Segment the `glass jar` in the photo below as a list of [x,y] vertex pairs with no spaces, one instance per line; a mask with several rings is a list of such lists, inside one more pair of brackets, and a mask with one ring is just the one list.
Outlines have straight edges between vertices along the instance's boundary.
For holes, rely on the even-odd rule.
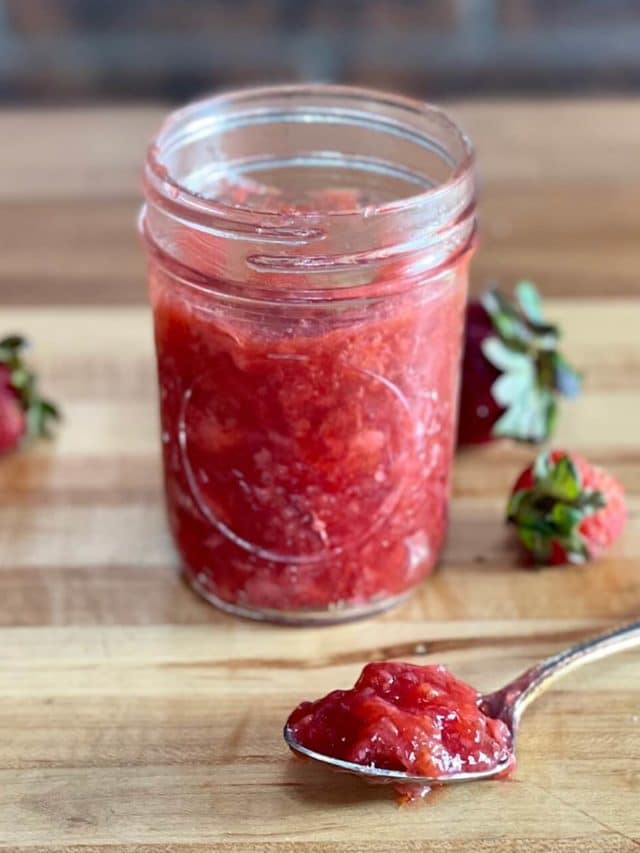
[[166,495],[170,523],[189,583],[212,604],[238,615],[294,623],[334,622],[378,612],[400,601],[434,568],[445,538],[464,309],[475,227],[473,156],[469,141],[441,111],[415,100],[349,87],[303,85],[237,91],[200,101],[170,115],[148,150],[141,227],[148,252],[159,383]]

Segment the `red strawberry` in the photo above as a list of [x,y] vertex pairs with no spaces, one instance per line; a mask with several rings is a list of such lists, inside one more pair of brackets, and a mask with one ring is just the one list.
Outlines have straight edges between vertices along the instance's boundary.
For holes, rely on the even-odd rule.
[[507,510],[507,521],[516,526],[520,541],[538,564],[557,565],[567,563],[583,563],[598,556],[622,533],[627,516],[623,486],[604,469],[592,465],[581,456],[560,451],[540,453],[533,464],[523,471],[513,487]]
[[580,387],[580,378],[557,350],[560,334],[558,328],[547,323],[542,316],[540,298],[533,284],[522,281],[515,286],[516,302],[511,302],[496,290],[488,291],[480,301],[470,303],[467,310],[465,351],[463,360],[458,443],[463,444],[481,443],[500,437],[509,437],[520,441],[541,442],[551,435],[555,423],[557,395],[576,396]]
[[26,346],[26,340],[17,336],[10,336],[0,341],[0,453],[16,449],[23,439],[50,435],[50,421],[59,419],[59,412],[51,402],[39,396],[35,374],[27,368],[22,358],[22,351]]
[[8,370],[4,364],[0,364],[0,453],[14,449],[19,443],[26,430],[26,418],[17,394],[10,384]]

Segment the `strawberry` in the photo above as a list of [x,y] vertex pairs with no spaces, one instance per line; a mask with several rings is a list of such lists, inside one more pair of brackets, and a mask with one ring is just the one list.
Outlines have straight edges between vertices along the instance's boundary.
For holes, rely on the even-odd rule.
[[496,289],[490,290],[478,301],[470,303],[467,310],[465,348],[462,371],[458,444],[480,443],[503,437],[536,443],[546,440],[553,432],[557,411],[557,395],[576,396],[580,389],[580,377],[557,350],[560,334],[558,328],[543,319],[539,294],[531,282],[521,281],[515,287],[516,302],[510,301]]
[[42,436],[49,437],[51,421],[59,419],[59,411],[53,403],[39,396],[35,374],[27,368],[22,357],[22,351],[27,345],[25,340],[18,336],[10,336],[0,340],[0,453],[16,449],[23,440]]
[[21,405],[19,397],[10,384],[9,372],[4,364],[0,364],[0,453],[13,449],[20,441],[26,430],[26,417]]
[[583,563],[598,556],[622,533],[626,520],[626,510],[623,486],[604,469],[592,465],[580,455],[557,450],[540,453],[534,463],[524,470],[513,487],[507,510],[507,520],[516,527],[520,541],[538,564],[557,565],[567,563]]

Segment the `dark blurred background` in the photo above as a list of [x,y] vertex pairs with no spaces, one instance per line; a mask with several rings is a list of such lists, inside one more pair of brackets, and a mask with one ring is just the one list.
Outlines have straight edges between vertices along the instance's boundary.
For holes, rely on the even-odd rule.
[[464,96],[625,92],[640,89],[640,2],[636,0],[0,0],[0,102],[57,103],[158,99],[177,102],[219,87],[274,81],[310,79],[365,84],[433,97]]

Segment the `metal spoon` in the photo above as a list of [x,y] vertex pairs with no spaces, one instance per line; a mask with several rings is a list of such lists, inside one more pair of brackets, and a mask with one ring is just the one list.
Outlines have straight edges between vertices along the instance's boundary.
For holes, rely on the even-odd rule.
[[[532,667],[497,691],[480,696],[478,703],[481,710],[490,717],[502,720],[512,733],[512,752],[515,748],[515,741],[521,717],[525,709],[555,681],[573,669],[599,659],[640,645],[640,624],[639,620],[572,646]],[[357,764],[318,753],[303,746],[296,741],[290,728],[285,724],[284,739],[290,748],[302,756],[322,763],[335,769],[357,775],[372,782],[429,786],[481,780],[496,776],[505,771],[510,763],[509,759],[492,768],[479,771],[472,771],[437,777],[416,776],[403,771],[390,770]]]

